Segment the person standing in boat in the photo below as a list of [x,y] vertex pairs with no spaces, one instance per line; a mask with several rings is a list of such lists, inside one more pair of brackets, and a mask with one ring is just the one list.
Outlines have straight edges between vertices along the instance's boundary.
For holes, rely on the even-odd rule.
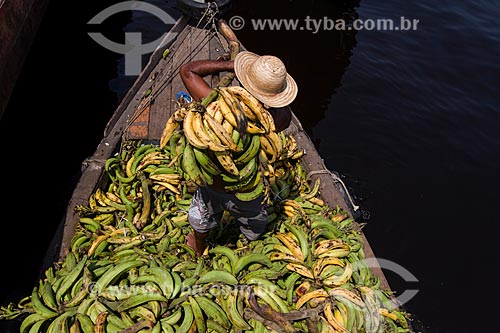
[[[184,84],[190,95],[195,101],[200,101],[211,93],[212,89],[205,80],[205,76],[222,72],[234,72],[239,83],[264,105],[272,115],[275,123],[276,131],[281,131],[287,128],[291,121],[291,111],[289,104],[295,99],[298,90],[294,79],[287,73],[284,63],[277,57],[269,55],[260,56],[254,53],[246,51],[240,51],[234,60],[201,60],[185,63],[180,68],[180,75]],[[224,210],[228,211],[234,218],[241,232],[247,240],[255,240],[265,231],[267,223],[267,213],[265,208],[262,204],[263,198],[261,197],[251,201],[241,201],[236,197],[234,192],[228,191],[224,188],[224,183],[220,177],[214,177],[214,184],[196,188],[188,215],[188,220],[194,232],[187,236],[187,244],[193,248],[198,256],[202,255],[207,246],[206,239],[210,230],[218,225],[218,221],[222,218]]]

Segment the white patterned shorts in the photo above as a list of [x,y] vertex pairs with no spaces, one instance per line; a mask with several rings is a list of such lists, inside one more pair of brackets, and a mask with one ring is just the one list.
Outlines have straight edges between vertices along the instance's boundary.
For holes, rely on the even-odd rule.
[[198,232],[205,233],[217,226],[223,214],[226,209],[235,219],[243,235],[249,240],[255,240],[264,232],[267,224],[267,212],[262,203],[262,196],[252,201],[240,201],[234,194],[218,192],[206,187],[198,187],[193,197],[191,205],[188,214],[188,220],[192,228]]

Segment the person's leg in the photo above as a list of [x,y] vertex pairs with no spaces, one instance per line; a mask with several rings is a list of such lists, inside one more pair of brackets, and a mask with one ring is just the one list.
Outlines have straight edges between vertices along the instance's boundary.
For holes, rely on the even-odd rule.
[[220,218],[221,218],[224,207],[217,193],[205,187],[199,187],[194,194],[188,214],[188,221],[193,229],[194,233],[187,235],[187,244],[193,248],[198,256],[202,255],[207,246],[206,239],[210,230],[217,226]]
[[197,256],[201,256],[206,248],[206,238],[210,230],[216,226],[217,224],[213,217],[213,208],[209,196],[204,189],[199,186],[193,196],[191,204],[188,213],[188,221],[193,229],[193,233],[188,234],[186,238],[187,244],[195,250]]
[[228,204],[228,210],[232,213],[235,218],[240,230],[247,240],[255,240],[259,238],[261,234],[265,232],[267,224],[267,212],[265,208],[262,204],[262,196],[252,201],[241,201],[234,196]]

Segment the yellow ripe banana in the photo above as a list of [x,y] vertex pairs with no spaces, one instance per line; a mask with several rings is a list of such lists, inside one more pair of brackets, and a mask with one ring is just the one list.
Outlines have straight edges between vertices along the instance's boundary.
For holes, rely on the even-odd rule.
[[325,252],[319,255],[318,258],[329,257],[335,257],[340,258],[348,256],[351,252],[349,246],[347,245],[345,245],[340,248],[336,248]]
[[335,257],[327,257],[323,258],[317,259],[313,267],[313,273],[316,278],[320,277],[323,270],[326,266],[330,265],[334,265],[342,267],[344,267],[344,263],[339,259]]
[[220,109],[217,109],[214,114],[213,116],[216,121],[220,123],[222,123],[224,120],[225,119]]
[[247,130],[246,128],[247,133],[252,134],[265,134],[266,132],[259,124],[255,123],[252,121],[248,121],[247,126]]
[[286,150],[290,152],[290,151],[293,152],[297,149],[298,145],[297,141],[296,141],[295,137],[289,134],[286,134],[285,137],[285,144]]
[[271,114],[268,110],[264,108],[262,112],[263,120],[264,118],[267,122],[269,129],[268,133],[272,132],[275,132],[276,130],[274,119]]
[[329,287],[336,287],[344,284],[351,278],[352,274],[352,267],[350,263],[348,262],[347,261],[344,270],[344,271],[340,276],[334,275],[327,278],[322,281],[323,284]]
[[310,203],[320,206],[325,206],[325,203],[321,198],[315,197],[308,199]]
[[238,124],[229,104],[227,102],[223,97],[222,95],[219,95],[218,99],[217,99],[219,107],[219,109],[224,119],[235,128],[237,128]]
[[290,232],[297,241],[301,249],[304,259],[305,260],[307,260],[309,256],[310,248],[308,237],[302,228],[292,223],[288,222],[285,221],[283,224]]
[[190,110],[187,113],[183,121],[183,126],[184,134],[187,140],[192,146],[200,149],[204,149],[208,148],[208,143],[203,141],[196,133],[194,126],[194,121],[195,117],[200,116],[199,112]]
[[175,173],[173,174],[156,174],[154,175],[150,174],[149,178],[152,180],[162,181],[165,182],[169,182],[179,180],[182,178],[180,174]]
[[345,327],[346,321],[344,318],[344,317],[338,307],[338,304],[336,304],[336,308],[334,308],[333,312],[335,319]]
[[332,305],[331,302],[327,302],[324,307],[323,312],[328,323],[333,327],[336,332],[343,333],[349,333],[346,329],[343,324],[343,322],[341,322],[335,317],[334,313],[334,309],[332,309]]
[[278,238],[292,253],[297,260],[297,261],[302,262],[304,261],[304,256],[299,245],[286,233],[276,233],[274,237]]
[[236,121],[236,126],[233,125],[238,132],[242,134],[246,133],[247,123],[248,121],[245,113],[242,109],[240,105],[239,101],[226,87],[222,87],[218,89],[220,93],[230,108],[230,109],[233,114]]
[[95,333],[105,333],[106,329],[105,331],[106,318],[108,317],[109,312],[105,311],[106,312],[101,312],[97,317],[94,325],[94,329]]
[[209,127],[215,134],[219,139],[222,144],[227,146],[231,151],[238,152],[242,151],[242,148],[235,143],[232,138],[232,134],[225,130],[221,123],[217,122],[212,116],[207,113],[204,113],[203,116]]
[[314,276],[312,272],[305,266],[301,264],[292,263],[288,263],[286,266],[287,269],[291,271],[295,272],[305,277],[312,279],[314,279]]
[[394,321],[398,321],[398,316],[395,314],[391,312],[384,308],[379,308],[379,314],[385,317],[392,319]]
[[[222,167],[230,174],[234,176],[238,176],[239,172],[237,167],[233,160],[231,152],[228,150],[223,151],[214,151],[214,154]],[[203,122],[206,130],[212,140],[213,141],[219,144],[221,144],[220,140],[217,136],[210,128],[204,116]]]
[[[222,124],[222,126],[226,131],[232,135],[234,127],[226,120],[223,120],[221,124]],[[237,143],[236,141],[235,143]],[[234,143],[234,140],[233,141]]]
[[335,287],[327,291],[329,295],[333,299],[340,298],[338,299],[343,299],[347,300],[360,308],[364,308],[365,304],[361,297],[355,293],[354,292],[342,287]]
[[263,151],[268,155],[270,156],[269,161],[271,163],[273,163],[277,158],[277,154],[273,146],[266,135],[260,135],[259,140],[260,138],[260,146]]
[[246,104],[253,113],[267,133],[271,131],[271,126],[267,117],[263,115],[266,111],[261,102],[252,95],[244,88],[240,86],[230,86],[226,88],[233,93],[239,100]]
[[297,211],[291,206],[283,206],[283,212],[290,218],[298,215],[298,211]]
[[308,281],[304,281],[296,288],[295,292],[297,295],[297,296],[301,297],[307,293],[308,293],[311,288],[311,283]]
[[306,293],[299,297],[294,307],[298,310],[305,304],[311,300],[315,298],[322,297],[328,297],[328,292],[323,289],[318,289]]
[[167,189],[172,192],[176,194],[181,194],[181,191],[175,186],[178,184],[174,184],[172,181],[168,182],[161,182],[157,181],[156,183],[162,186],[166,189]]
[[109,199],[117,203],[121,204],[123,203],[119,196],[113,193],[108,191],[108,192],[105,193],[105,196]]
[[302,207],[299,202],[298,202],[294,200],[289,199],[285,199],[280,202],[280,204],[293,207],[294,208],[301,211]]
[[339,239],[326,239],[316,243],[314,250],[314,256],[318,257],[328,251],[335,249],[342,249],[346,247],[349,248],[347,244],[343,241]]
[[243,102],[242,100],[238,100],[239,103],[242,111],[243,111],[249,121],[256,122],[258,121],[258,118],[256,116],[248,106],[248,105]]
[[306,154],[306,151],[304,149],[300,149],[302,150],[299,150],[290,156],[290,159],[294,159],[295,160],[299,159]]
[[306,193],[302,192],[300,193],[300,197],[301,197],[307,200],[311,198],[317,196],[315,195],[319,194],[321,182],[321,178],[319,176],[315,181],[313,187],[307,192]]
[[215,116],[215,114],[218,110],[219,112],[219,101],[217,98],[216,100],[210,103],[206,108],[206,113],[207,111],[210,115]]
[[172,115],[167,121],[165,126],[162,132],[160,140],[160,148],[162,149],[166,146],[175,130],[179,127],[179,123]]
[[269,141],[272,146],[274,151],[275,151],[276,156],[276,160],[277,160],[282,156],[283,150],[282,140],[281,139],[277,133],[273,131],[271,131],[265,135]]
[[97,237],[92,243],[89,249],[88,250],[87,254],[90,258],[93,255],[97,248],[101,243],[105,242],[110,235],[109,234],[105,234]]
[[239,171],[234,161],[230,152],[226,151],[224,152],[214,152],[214,154],[222,167],[225,171],[234,176],[239,176]]
[[282,261],[296,263],[300,263],[303,261],[300,261],[297,257],[292,254],[279,251],[273,251],[269,256],[270,260],[273,261]]
[[211,138],[203,123],[203,115],[199,112],[195,112],[195,113],[192,125],[196,136],[203,142],[207,145],[210,150],[215,151],[223,151],[228,149],[228,147],[217,142],[211,139]]

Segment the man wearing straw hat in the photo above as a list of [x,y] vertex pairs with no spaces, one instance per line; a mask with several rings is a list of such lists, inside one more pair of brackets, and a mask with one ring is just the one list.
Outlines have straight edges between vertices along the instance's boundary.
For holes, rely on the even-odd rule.
[[[239,83],[255,97],[263,103],[273,117],[277,131],[282,131],[289,126],[291,119],[291,111],[288,105],[295,99],[298,90],[295,81],[287,72],[284,64],[279,58],[269,55],[259,55],[246,51],[240,51],[234,60],[202,60],[189,62],[181,66],[180,74],[184,84],[192,98],[199,101],[211,93],[212,89],[204,79],[207,75],[230,71],[234,72]],[[195,251],[198,256],[202,255],[207,246],[206,239],[209,231],[218,225],[218,221],[222,218],[224,210],[228,211],[235,219],[242,233],[247,240],[255,240],[265,231],[267,220],[266,208],[262,206],[262,197],[252,201],[241,201],[231,192],[225,190],[221,177],[214,177],[214,183],[210,186],[199,187],[194,195],[187,219],[195,232],[187,236],[187,242]]]

